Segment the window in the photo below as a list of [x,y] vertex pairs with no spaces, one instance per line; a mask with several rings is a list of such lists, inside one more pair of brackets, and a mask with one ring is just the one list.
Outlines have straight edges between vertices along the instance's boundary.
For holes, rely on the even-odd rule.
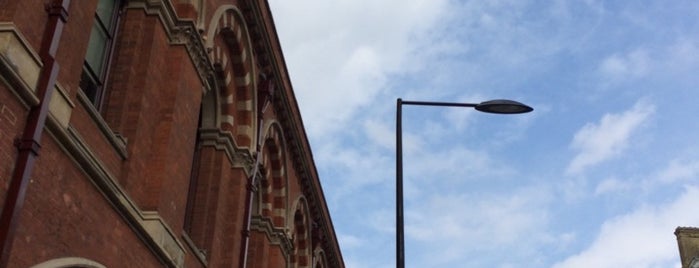
[[194,150],[190,177],[190,181],[187,201],[185,209],[184,229],[188,234],[192,234],[192,223],[194,215],[194,204],[196,200],[198,181],[200,163],[201,153],[200,138],[200,134],[199,129],[201,129],[202,121],[202,115],[201,113],[202,107],[200,107],[199,120],[197,128],[196,138],[194,146]]
[[85,58],[85,62],[80,82],[80,87],[88,98],[98,110],[100,107],[106,79],[107,69],[116,30],[117,24],[119,5],[119,0],[99,0],[95,16],[95,20],[92,27],[87,50]]
[[[183,228],[186,235],[186,240],[190,245],[193,250],[195,256],[201,261],[206,263],[208,250],[211,243],[212,231],[210,227],[214,213],[213,204],[217,201],[212,201],[216,195],[211,193],[215,190],[211,179],[217,175],[207,174],[199,174],[203,170],[209,170],[214,162],[209,158],[202,160],[202,157],[207,157],[202,154],[200,130],[202,127],[204,104],[201,104],[200,110],[193,155],[187,200]],[[211,91],[208,95],[212,95]]]

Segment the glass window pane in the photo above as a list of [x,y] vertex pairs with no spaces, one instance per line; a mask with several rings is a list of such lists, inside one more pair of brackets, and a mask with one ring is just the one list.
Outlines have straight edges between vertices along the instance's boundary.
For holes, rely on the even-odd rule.
[[97,103],[100,88],[98,84],[89,72],[84,70],[81,76],[80,87],[83,91],[87,97],[93,104],[93,105],[97,106],[98,102]]
[[115,4],[115,0],[99,0],[97,9],[96,13],[98,18],[103,24],[107,29],[111,29],[112,17],[114,14]]
[[101,73],[107,47],[108,38],[106,33],[96,22],[92,28],[91,34],[86,55],[86,61],[93,72],[97,74]]

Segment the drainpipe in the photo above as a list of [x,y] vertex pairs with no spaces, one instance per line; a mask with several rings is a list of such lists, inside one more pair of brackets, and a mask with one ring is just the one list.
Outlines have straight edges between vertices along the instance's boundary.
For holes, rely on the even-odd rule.
[[250,237],[251,233],[252,209],[254,198],[254,193],[256,190],[257,176],[262,159],[263,134],[264,120],[263,116],[270,103],[271,103],[274,91],[274,85],[271,79],[265,79],[265,75],[262,74],[263,85],[261,86],[264,100],[260,100],[258,115],[258,134],[255,164],[253,168],[253,172],[247,184],[246,201],[246,205],[244,215],[245,222],[242,232],[242,242],[240,257],[240,268],[246,268]]
[[40,101],[38,105],[31,107],[22,137],[16,140],[15,144],[18,149],[18,154],[0,218],[0,267],[7,267],[9,260],[15,233],[18,225],[20,215],[25,198],[26,191],[35,161],[41,148],[40,142],[49,109],[49,105],[59,70],[59,66],[55,59],[63,28],[68,18],[68,8],[71,0],[54,0],[46,6],[48,18],[39,53],[43,64],[39,77],[36,92]]
[[[245,268],[247,264],[247,254],[249,246],[249,242],[251,233],[251,227],[252,207],[253,203],[254,195],[253,193],[257,190],[255,186],[257,182],[257,174],[259,170],[259,166],[262,158],[262,151],[258,149],[256,153],[256,158],[255,165],[253,168],[253,173],[249,180],[247,185],[246,200],[245,214],[244,216],[245,220],[244,227],[242,233],[243,238],[242,243],[240,261],[240,267]],[[262,119],[258,121],[262,124]],[[259,149],[259,143],[258,146]]]

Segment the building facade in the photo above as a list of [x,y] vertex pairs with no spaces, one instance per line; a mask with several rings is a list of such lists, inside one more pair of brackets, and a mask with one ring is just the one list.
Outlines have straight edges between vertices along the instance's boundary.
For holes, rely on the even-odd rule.
[[3,212],[0,219],[1,267],[345,267],[288,75],[268,3],[263,0],[0,0],[0,203]]
[[683,268],[699,268],[699,228],[691,227],[677,227],[675,231],[675,235],[677,239],[681,263]]

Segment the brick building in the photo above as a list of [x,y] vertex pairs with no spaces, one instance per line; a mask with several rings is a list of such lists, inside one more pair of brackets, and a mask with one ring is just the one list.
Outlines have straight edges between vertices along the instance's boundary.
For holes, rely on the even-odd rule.
[[267,0],[0,0],[0,200],[3,212],[0,219],[1,267],[344,267],[344,265],[283,57]]

